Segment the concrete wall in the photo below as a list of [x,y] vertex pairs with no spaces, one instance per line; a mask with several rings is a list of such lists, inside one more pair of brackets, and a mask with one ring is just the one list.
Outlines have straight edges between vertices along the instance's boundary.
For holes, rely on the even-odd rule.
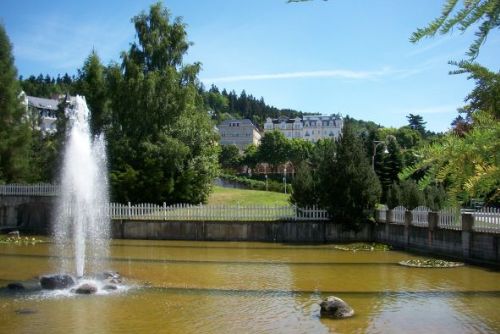
[[187,240],[232,241],[292,242],[299,243],[320,243],[329,242],[370,241],[372,236],[371,225],[367,225],[359,232],[348,231],[344,230],[342,225],[329,222],[313,222],[309,221],[303,222],[261,222],[257,221],[237,222],[205,221],[133,221],[113,220],[112,227],[112,234],[113,238],[136,239],[154,239]]
[[52,218],[54,197],[28,196],[0,196],[0,229],[4,229],[8,231],[10,229],[19,229],[30,233],[47,234],[50,228],[50,222]]
[[[468,214],[462,214],[462,230],[441,229],[437,227],[437,213],[429,213],[429,227],[412,226],[411,213],[407,212],[404,224],[392,224],[378,219],[377,223],[363,225],[359,232],[345,230],[342,225],[331,222],[288,222],[284,221],[270,222],[249,221],[245,222],[197,221],[134,221],[112,220],[112,236],[116,238],[137,239],[205,240],[224,241],[251,241],[305,243],[334,243],[363,241],[387,243],[396,248],[429,253],[459,259],[463,261],[500,265],[500,233],[473,232],[473,217]],[[54,197],[22,196],[0,196],[0,230],[17,229],[28,233],[48,234],[52,220]]]

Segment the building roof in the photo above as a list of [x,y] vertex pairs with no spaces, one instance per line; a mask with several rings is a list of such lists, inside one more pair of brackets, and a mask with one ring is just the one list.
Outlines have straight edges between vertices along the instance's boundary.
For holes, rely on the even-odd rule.
[[53,110],[57,110],[58,108],[59,100],[50,99],[37,97],[29,96],[27,96],[27,98],[29,106],[32,106],[36,108]]
[[233,119],[231,120],[226,120],[219,124],[219,128],[222,126],[229,126],[230,123],[238,123],[242,125],[250,125],[254,127],[256,126],[248,119]]

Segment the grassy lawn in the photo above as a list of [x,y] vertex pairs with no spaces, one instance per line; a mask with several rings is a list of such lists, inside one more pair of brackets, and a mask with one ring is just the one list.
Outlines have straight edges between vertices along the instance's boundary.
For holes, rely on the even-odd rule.
[[276,192],[241,189],[226,188],[215,186],[213,191],[208,200],[208,205],[217,205],[221,204],[236,205],[238,204],[243,206],[250,205],[269,205],[273,206],[275,205],[282,206],[289,205],[288,199],[290,195]]

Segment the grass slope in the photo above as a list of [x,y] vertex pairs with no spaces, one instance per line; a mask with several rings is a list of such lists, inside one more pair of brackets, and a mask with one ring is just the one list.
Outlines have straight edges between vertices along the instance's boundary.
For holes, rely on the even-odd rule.
[[243,206],[248,205],[271,205],[284,206],[289,205],[289,196],[282,193],[264,191],[241,189],[226,188],[215,186],[213,191],[208,200],[208,205],[218,205],[222,204],[235,205],[239,204]]

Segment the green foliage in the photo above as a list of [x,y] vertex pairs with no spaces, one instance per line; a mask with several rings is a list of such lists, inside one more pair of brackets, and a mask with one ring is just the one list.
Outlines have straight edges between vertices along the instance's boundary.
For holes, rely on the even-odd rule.
[[410,41],[414,43],[425,37],[432,37],[437,33],[442,34],[446,34],[455,27],[458,26],[459,31],[464,31],[473,25],[477,25],[476,38],[469,48],[467,54],[472,60],[478,56],[480,47],[485,41],[490,31],[500,27],[500,0],[464,0],[462,6],[458,5],[459,0],[446,0],[440,16],[432,21],[427,27],[418,29],[411,36]]
[[399,144],[394,136],[388,136],[386,140],[387,154],[383,154],[375,159],[375,170],[379,178],[383,191],[383,199],[384,199],[391,185],[399,180],[398,176],[404,166],[403,157]]
[[400,205],[401,205],[402,201],[401,191],[400,187],[398,183],[393,183],[389,189],[386,196],[386,203],[389,209],[392,209]]
[[239,119],[243,118],[251,120],[258,127],[262,128],[267,117],[276,118],[284,116],[293,118],[307,114],[296,110],[288,109],[280,109],[266,104],[262,96],[260,99],[248,94],[244,90],[238,95],[234,90],[229,92],[224,89],[220,92],[217,86],[212,85],[208,91],[202,91],[204,102],[212,117],[218,124],[227,119]]
[[336,221],[342,222],[351,228],[355,228],[369,217],[380,197],[381,189],[379,181],[370,164],[359,137],[354,134],[349,122],[346,122],[341,138],[337,145],[336,155],[329,155],[321,162],[319,170],[320,198],[320,204],[329,211],[331,217]]
[[412,180],[404,180],[399,184],[400,190],[400,205],[402,205],[409,210],[412,210],[417,207],[425,204],[425,198],[423,193],[418,187],[417,183]]
[[[248,189],[259,190],[266,190],[266,182],[264,181],[257,180],[250,178],[228,174],[222,174],[219,176],[223,179],[237,183],[244,186]],[[274,181],[269,179],[267,182],[267,189],[268,191],[284,193],[285,187],[283,182]],[[292,193],[292,188],[291,184],[287,184],[287,193]]]
[[29,166],[31,139],[30,122],[24,105],[21,104],[22,98],[20,95],[21,91],[17,78],[17,74],[12,53],[12,48],[4,27],[0,23],[0,183],[17,182],[28,181],[30,172]]
[[426,130],[425,131],[425,126],[426,122],[423,121],[423,117],[419,115],[415,115],[410,113],[407,117],[410,128],[417,131],[418,132],[423,136],[425,136]]
[[110,111],[108,107],[108,101],[106,89],[105,72],[105,67],[101,64],[100,59],[96,52],[93,50],[84,63],[83,68],[79,72],[78,80],[76,84],[77,88],[78,94],[85,96],[87,104],[91,113],[90,116],[90,125],[91,133],[94,135],[101,133],[105,127],[110,123]]
[[294,166],[298,166],[302,162],[309,160],[311,156],[312,152],[314,148],[314,144],[312,142],[302,139],[298,138],[294,138],[289,140],[288,151],[288,160],[291,161]]
[[482,111],[488,112],[494,116],[497,120],[500,119],[500,72],[494,72],[476,63],[462,61],[460,62],[449,62],[453,65],[456,65],[459,69],[451,72],[451,74],[459,74],[468,73],[468,79],[475,79],[475,86],[471,93],[468,94],[465,100],[468,104],[464,111],[467,115],[467,121],[472,122],[471,116],[473,112]]
[[318,204],[319,195],[316,189],[317,187],[317,178],[315,174],[309,165],[309,162],[303,161],[297,166],[297,170],[294,178],[292,181],[292,192],[290,201],[300,207],[304,207]]
[[114,64],[107,70],[107,81],[112,111],[110,128],[108,132],[110,156],[112,193],[115,200],[124,202],[128,201],[137,202],[141,201],[158,202],[180,202],[199,203],[207,200],[214,179],[218,173],[218,159],[219,149],[215,142],[217,138],[210,120],[203,107],[203,100],[199,93],[197,77],[200,68],[199,64],[184,64],[182,60],[190,44],[186,38],[185,24],[178,18],[172,20],[169,12],[158,3],[151,6],[149,13],[143,13],[133,18],[138,40],[132,44],[129,51],[123,53],[121,69]]
[[412,166],[405,168],[399,178],[407,179],[420,172],[424,175],[418,183],[423,190],[431,181],[444,186],[451,202],[455,204],[462,204],[473,198],[479,198],[490,204],[500,203],[500,170],[499,166],[500,156],[500,123],[488,112],[476,112],[473,116],[473,128],[462,137],[449,133],[440,141],[424,147],[419,150],[418,155],[422,157]]
[[283,163],[287,161],[289,149],[290,147],[289,142],[282,132],[275,130],[276,131],[266,132],[262,138],[261,143],[258,149],[258,157],[259,161],[268,163],[272,165],[277,165]]
[[242,158],[240,155],[238,147],[235,145],[225,145],[221,147],[221,150],[219,160],[220,163],[223,168],[237,168],[241,163]]
[[67,94],[73,95],[76,93],[75,86],[75,78],[70,76],[66,72],[62,77],[59,75],[55,78],[48,75],[43,75],[41,74],[36,77],[32,75],[25,79],[21,77],[19,79],[22,89],[28,96],[32,96],[48,98],[52,98],[56,96]]
[[242,164],[247,166],[251,168],[253,168],[257,165],[258,161],[258,149],[256,145],[252,144],[251,144],[246,147],[244,154],[241,161]]
[[448,197],[442,185],[437,186],[433,185],[428,187],[424,189],[425,205],[434,211],[438,211],[446,207],[448,203]]

